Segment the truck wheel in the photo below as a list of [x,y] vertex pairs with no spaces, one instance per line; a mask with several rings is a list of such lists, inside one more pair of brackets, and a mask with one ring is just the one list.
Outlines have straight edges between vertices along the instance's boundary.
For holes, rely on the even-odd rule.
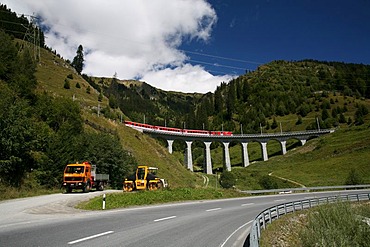
[[101,191],[105,190],[104,189],[104,184],[103,183],[99,183],[98,189],[96,190]]
[[161,180],[160,182],[157,183],[157,189],[162,189],[163,188],[163,184]]
[[88,193],[90,190],[90,181],[88,181],[84,187],[83,190],[84,193]]

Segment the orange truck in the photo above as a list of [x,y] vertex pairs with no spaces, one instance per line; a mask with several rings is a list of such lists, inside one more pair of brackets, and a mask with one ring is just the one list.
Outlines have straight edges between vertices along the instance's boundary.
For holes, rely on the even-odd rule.
[[109,180],[109,174],[96,174],[96,166],[92,165],[88,162],[84,162],[82,163],[69,164],[64,168],[63,183],[62,185],[65,189],[66,193],[70,193],[74,189],[82,189],[83,192],[87,193],[93,188],[102,191],[107,184]]

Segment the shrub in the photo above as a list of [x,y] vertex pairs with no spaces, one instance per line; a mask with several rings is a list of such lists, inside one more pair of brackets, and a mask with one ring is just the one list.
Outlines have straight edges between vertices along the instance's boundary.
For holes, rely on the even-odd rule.
[[262,188],[265,189],[277,189],[278,187],[277,183],[275,182],[273,178],[270,177],[272,176],[265,175],[263,176],[259,179],[259,183]]
[[363,180],[360,174],[357,170],[353,169],[351,169],[346,179],[346,180],[345,184],[348,185],[358,185],[363,183]]
[[234,186],[235,184],[235,178],[234,174],[228,171],[224,171],[221,175],[220,179],[220,183],[223,188],[230,188]]
[[66,89],[70,89],[70,83],[68,79],[65,79],[64,84],[64,88]]

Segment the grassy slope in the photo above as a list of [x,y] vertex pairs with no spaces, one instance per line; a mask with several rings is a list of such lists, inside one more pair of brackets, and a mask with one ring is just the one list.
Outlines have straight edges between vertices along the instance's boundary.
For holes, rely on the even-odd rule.
[[[92,88],[90,94],[86,93],[86,90],[89,85],[83,78],[76,73],[72,67],[63,60],[58,57],[52,53],[44,49],[41,49],[41,58],[37,68],[36,76],[39,82],[38,87],[38,92],[46,92],[52,95],[56,96],[60,96],[72,98],[74,95],[76,100],[86,109],[90,108],[97,107],[99,103],[102,108],[106,107],[108,104],[108,99],[104,97],[102,101],[103,102],[98,102],[98,97],[99,93]],[[73,74],[73,80],[69,79],[70,81],[70,89],[64,89],[64,84],[65,80],[69,74]],[[77,81],[80,84],[81,88],[77,88],[76,85]]]
[[[41,61],[38,66],[36,75],[39,83],[38,88],[39,92],[46,92],[55,96],[72,97],[81,104],[84,118],[105,128],[116,130],[125,149],[132,153],[137,160],[139,164],[144,165],[155,166],[159,168],[158,175],[168,180],[171,187],[196,187],[202,185],[203,179],[198,175],[190,172],[173,156],[169,155],[165,148],[152,138],[123,125],[106,119],[102,116],[98,117],[95,111],[99,103],[101,108],[108,106],[108,100],[104,97],[102,102],[98,102],[98,93],[92,87],[90,94],[86,93],[86,89],[89,85],[83,78],[73,71],[71,67],[61,59],[55,55],[43,49],[41,51]],[[70,81],[71,89],[64,89],[64,81],[70,73],[74,76]],[[75,88],[77,81],[81,86],[81,88]],[[90,126],[85,126],[88,130],[93,131]]]

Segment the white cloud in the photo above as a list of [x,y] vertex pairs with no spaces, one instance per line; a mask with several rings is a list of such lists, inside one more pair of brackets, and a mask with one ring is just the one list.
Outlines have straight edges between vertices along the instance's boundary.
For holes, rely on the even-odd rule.
[[199,66],[193,66],[189,64],[184,64],[183,66],[179,66],[175,68],[168,68],[156,71],[151,71],[146,73],[143,78],[144,81],[151,81],[160,88],[166,90],[171,91],[194,92],[200,92],[205,93],[210,91],[213,92],[216,88],[223,81],[229,81],[233,77],[229,76],[216,77],[212,75]]
[[140,77],[145,81],[153,86],[166,90],[189,92],[203,92],[214,91],[217,85],[228,80],[230,76],[214,76],[207,72],[200,66],[196,66],[186,63],[187,56],[178,49],[182,42],[191,40],[202,42],[208,42],[217,19],[216,13],[212,6],[204,0],[108,0],[62,0],[3,0],[8,7],[17,12],[25,14],[34,13],[42,17],[44,25],[51,28],[46,34],[46,44],[54,49],[65,58],[72,60],[75,55],[78,45],[82,44],[86,53],[84,73],[91,75],[111,77],[116,71],[119,79],[130,79]]

